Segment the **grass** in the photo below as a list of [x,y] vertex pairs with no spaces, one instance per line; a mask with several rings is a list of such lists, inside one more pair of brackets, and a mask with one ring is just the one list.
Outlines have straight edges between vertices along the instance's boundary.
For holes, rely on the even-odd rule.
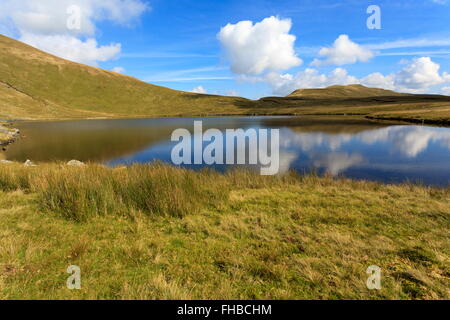
[[[74,168],[59,164],[45,164],[28,168],[16,164],[0,165],[0,298],[5,299],[449,299],[449,249],[448,234],[450,211],[450,190],[411,185],[386,185],[325,177],[289,175],[281,177],[262,177],[246,171],[236,171],[221,175],[211,171],[195,172],[159,165],[112,169],[96,165]],[[366,286],[366,269],[371,265],[379,265],[383,270],[382,291],[369,291]],[[82,271],[82,291],[69,291],[65,285],[68,275],[65,271],[69,265],[79,265]]]
[[83,65],[58,58],[13,39],[0,35],[0,92],[0,118],[17,119],[72,119],[124,117],[161,116],[175,116],[185,114],[232,113],[241,114],[238,104],[247,100],[239,98],[204,95],[178,91],[146,83],[134,78],[109,71]]

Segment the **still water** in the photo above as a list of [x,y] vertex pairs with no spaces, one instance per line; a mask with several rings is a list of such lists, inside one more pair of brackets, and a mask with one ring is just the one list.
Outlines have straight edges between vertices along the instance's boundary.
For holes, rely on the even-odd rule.
[[[97,162],[112,166],[130,165],[134,163],[147,163],[159,160],[170,163],[172,148],[177,144],[170,140],[173,130],[180,128],[186,128],[192,132],[194,121],[202,120],[204,129],[215,128],[222,130],[242,128],[269,129],[280,129],[280,172],[295,170],[302,173],[311,171],[352,178],[397,183],[406,181],[421,182],[428,185],[450,186],[450,128],[388,124],[353,118],[273,117],[237,117],[232,118],[135,119],[66,121],[54,122],[26,122],[15,124],[22,132],[24,138],[11,145],[7,151],[0,153],[0,159],[23,161],[30,159],[35,162],[79,160],[86,162]],[[225,165],[214,169],[226,171]]]

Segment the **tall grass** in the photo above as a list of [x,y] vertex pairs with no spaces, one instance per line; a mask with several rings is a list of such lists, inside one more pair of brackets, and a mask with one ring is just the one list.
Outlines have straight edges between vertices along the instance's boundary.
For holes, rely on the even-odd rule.
[[38,167],[28,168],[16,165],[10,165],[0,166],[0,190],[9,191],[17,189],[37,193],[39,203],[42,209],[55,212],[64,217],[76,221],[83,221],[95,216],[118,215],[128,216],[136,214],[182,217],[188,214],[196,214],[199,210],[211,207],[217,208],[223,202],[227,200],[229,193],[229,186],[225,178],[217,173],[204,171],[199,173],[187,170],[159,164],[152,165],[138,165],[127,168],[113,169],[97,165],[91,165],[79,168],[60,165],[43,165]]
[[[302,175],[293,172],[280,176],[261,176],[248,170],[235,170],[222,174],[208,170],[197,172],[158,163],[150,165],[137,165],[125,168],[114,169],[94,164],[83,167],[70,167],[63,164],[43,164],[36,167],[25,167],[18,164],[0,165],[0,190],[7,191],[20,190],[36,193],[41,210],[55,212],[61,216],[74,221],[85,221],[92,217],[117,215],[133,217],[137,215],[179,217],[197,213],[201,210],[220,208],[222,204],[227,204],[231,190],[287,188],[296,185],[306,189],[310,187],[319,188],[335,187],[340,189],[376,191],[383,185],[373,182],[340,179],[338,183],[333,177],[320,177],[315,173]],[[432,198],[441,198],[448,197],[449,189],[427,188],[411,184],[405,184],[398,187],[403,190],[428,193]]]

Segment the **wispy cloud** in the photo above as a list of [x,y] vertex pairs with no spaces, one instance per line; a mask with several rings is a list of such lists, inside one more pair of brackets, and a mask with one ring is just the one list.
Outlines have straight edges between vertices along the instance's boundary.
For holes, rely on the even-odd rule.
[[416,51],[388,52],[380,53],[377,55],[382,56],[435,56],[433,57],[438,56],[440,57],[447,56],[450,58],[450,51],[446,50],[438,50],[436,51]]
[[191,58],[214,58],[218,57],[218,55],[208,54],[186,53],[182,53],[160,52],[137,52],[133,53],[129,52],[131,53],[124,53],[120,56],[123,58],[128,58],[151,59],[159,59],[157,58],[166,59],[170,59]]
[[404,48],[413,48],[436,47],[443,47],[450,46],[450,38],[446,39],[437,39],[417,38],[412,39],[408,39],[393,41],[386,42],[375,44],[367,44],[363,46],[371,50],[384,50]]
[[181,78],[161,79],[146,79],[143,81],[150,82],[181,82],[198,81],[202,81],[221,80],[231,80],[235,78],[231,77],[193,77],[191,78]]
[[213,80],[229,80],[234,78],[221,74],[217,74],[229,69],[223,66],[204,66],[206,67],[190,68],[191,69],[174,70],[153,75],[149,77],[145,77],[143,81],[152,82],[179,82],[190,81]]

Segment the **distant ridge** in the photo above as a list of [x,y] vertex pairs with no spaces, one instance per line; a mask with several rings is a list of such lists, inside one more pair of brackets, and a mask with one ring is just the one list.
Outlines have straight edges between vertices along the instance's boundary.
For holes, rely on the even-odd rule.
[[357,84],[344,86],[342,85],[336,85],[321,89],[300,89],[293,92],[287,97],[301,97],[309,99],[320,99],[343,98],[360,98],[377,97],[390,96],[394,97],[399,96],[408,96],[408,94],[399,93],[394,91],[375,88],[370,88]]

